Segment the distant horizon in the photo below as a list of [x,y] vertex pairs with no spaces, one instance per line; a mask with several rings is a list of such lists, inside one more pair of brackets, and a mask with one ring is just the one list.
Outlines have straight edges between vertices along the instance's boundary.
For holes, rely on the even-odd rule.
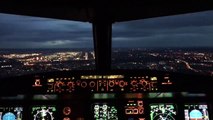
[[[115,48],[213,48],[213,46],[198,46],[200,47],[197,46],[193,47],[195,46],[184,47],[180,46],[182,47],[112,47],[112,49]],[[93,47],[83,47],[81,48],[0,48],[1,49],[93,49]]]
[[[197,47],[193,47],[191,46],[189,47],[112,47],[112,49],[213,49],[213,46],[199,47],[195,46]],[[42,50],[46,50],[44,49],[49,50],[67,50],[65,49],[69,50],[73,50],[71,49],[75,50],[76,49],[76,50],[83,49],[93,49],[94,51],[94,48],[90,47],[86,47],[84,48],[0,48],[0,50],[39,50],[37,49]]]

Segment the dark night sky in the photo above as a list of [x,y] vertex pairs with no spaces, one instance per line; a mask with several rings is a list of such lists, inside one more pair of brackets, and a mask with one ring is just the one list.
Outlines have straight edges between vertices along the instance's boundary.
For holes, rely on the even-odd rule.
[[[127,22],[115,23],[113,26],[113,47],[195,47],[213,47],[213,11],[208,11],[204,12],[180,15],[165,17],[153,18],[142,20],[133,21]],[[4,14],[0,14],[0,48],[82,48],[93,47],[92,34],[92,25],[89,23],[78,22],[61,20],[41,18],[21,16]]]

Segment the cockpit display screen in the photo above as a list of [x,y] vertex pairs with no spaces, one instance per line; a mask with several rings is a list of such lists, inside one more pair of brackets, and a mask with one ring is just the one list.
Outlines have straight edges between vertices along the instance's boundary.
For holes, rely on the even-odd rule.
[[184,108],[185,120],[209,120],[208,106],[205,104],[185,104]]
[[144,105],[142,100],[128,100],[126,103],[124,109],[125,107],[125,114],[127,118],[128,116],[128,120],[145,120],[144,111]]
[[155,104],[150,104],[150,120],[176,120],[177,109],[175,104],[169,103],[153,103]]
[[99,120],[118,120],[118,114],[116,106],[105,103],[96,103],[91,107],[93,107],[94,119]]
[[31,116],[32,114],[32,119],[35,120],[56,120],[55,116],[56,118],[56,107],[54,106],[33,106],[32,109]]
[[23,108],[21,107],[0,107],[0,120],[23,120],[22,116],[23,112],[22,114],[23,111]]
[[143,101],[141,100],[136,100],[138,101],[134,100],[129,100],[125,107],[125,114],[128,115],[135,115],[144,114],[144,112]]

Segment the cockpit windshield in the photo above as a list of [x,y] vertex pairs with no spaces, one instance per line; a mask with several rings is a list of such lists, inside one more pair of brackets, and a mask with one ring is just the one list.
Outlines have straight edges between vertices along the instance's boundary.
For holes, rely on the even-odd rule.
[[[147,69],[161,71],[177,72],[193,74],[203,74],[213,76],[213,33],[213,11],[204,11],[206,12],[201,12],[162,17],[152,18],[125,22],[113,23],[112,28],[112,69]],[[63,20],[51,19],[16,15],[0,14],[0,78],[11,76],[16,76],[26,74],[55,71],[84,70],[91,70],[95,69],[95,57],[92,34],[92,24],[84,22],[80,22]]]
[[35,73],[42,72],[54,71],[73,70],[90,70],[95,68],[95,57],[93,48],[92,31],[92,25],[88,23],[53,19],[42,18],[25,16],[4,14],[0,14],[0,74],[0,78],[4,77]]
[[193,74],[203,74],[213,76],[213,33],[212,35],[213,27],[213,11],[204,11],[206,12],[201,12],[186,14],[154,18],[124,22],[114,24],[112,32],[112,43],[113,48],[112,53],[112,69],[148,69],[162,71],[166,71],[186,73]]

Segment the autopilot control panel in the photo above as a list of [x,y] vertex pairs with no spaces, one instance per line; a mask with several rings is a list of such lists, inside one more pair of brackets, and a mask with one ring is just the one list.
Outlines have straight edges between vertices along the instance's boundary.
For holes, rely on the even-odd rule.
[[119,92],[124,93],[129,92],[133,93],[140,92],[149,92],[153,91],[165,90],[165,88],[170,87],[173,83],[169,76],[170,75],[159,76],[149,75],[127,76],[119,74],[115,74],[117,75],[86,75],[59,77],[61,76],[35,76],[34,80],[32,82],[33,92],[46,93],[79,93],[83,92],[94,93],[98,92],[102,93],[103,92],[110,93]]

